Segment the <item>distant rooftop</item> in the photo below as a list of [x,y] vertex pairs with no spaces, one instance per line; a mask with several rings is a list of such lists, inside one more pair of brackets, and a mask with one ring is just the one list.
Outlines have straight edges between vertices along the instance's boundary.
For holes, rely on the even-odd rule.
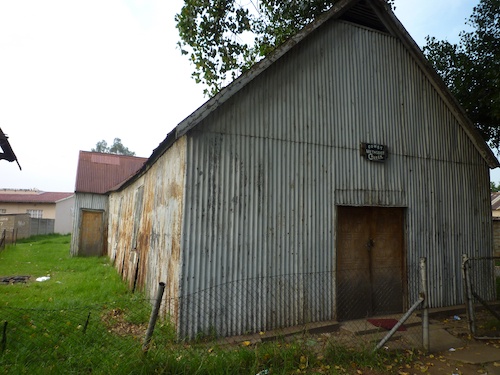
[[3,203],[56,203],[60,201],[69,198],[75,194],[71,192],[45,192],[37,190],[28,190],[20,189],[22,190],[6,189],[0,189],[0,202]]
[[104,194],[125,181],[137,172],[147,160],[146,158],[131,156],[92,152],[80,151],[76,179],[75,192],[80,193],[85,193]]

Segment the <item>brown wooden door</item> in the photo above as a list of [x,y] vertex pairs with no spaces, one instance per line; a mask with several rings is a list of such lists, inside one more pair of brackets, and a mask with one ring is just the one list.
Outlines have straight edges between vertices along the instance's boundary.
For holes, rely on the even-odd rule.
[[104,234],[103,211],[89,211],[83,210],[81,214],[80,239],[80,245],[79,254],[85,256],[102,256],[104,251]]
[[403,283],[404,245],[404,208],[368,207],[343,207],[338,207],[337,216],[338,220],[337,229],[337,320],[355,319],[378,315],[403,312],[404,291]]

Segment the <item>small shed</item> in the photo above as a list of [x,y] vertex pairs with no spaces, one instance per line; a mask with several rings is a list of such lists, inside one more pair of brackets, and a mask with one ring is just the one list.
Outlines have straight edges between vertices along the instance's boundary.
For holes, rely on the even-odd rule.
[[[384,0],[340,0],[327,12],[225,88],[174,128],[137,173],[109,196],[108,254],[132,288],[144,289],[153,297],[159,282],[166,282],[165,308],[177,327],[179,337],[192,337],[203,331],[228,336],[313,322],[354,319],[406,311],[419,297],[419,258],[428,258],[431,307],[443,307],[462,303],[461,255],[487,256],[492,254],[492,226],[488,169],[500,166],[498,161]],[[480,288],[488,299],[494,293],[493,276],[484,274]]]
[[73,228],[70,255],[77,256],[101,256],[106,254],[107,243],[106,238],[107,234],[108,206],[108,197],[107,192],[122,183],[136,173],[143,165],[147,159],[138,157],[104,153],[80,151],[79,155],[76,180]]

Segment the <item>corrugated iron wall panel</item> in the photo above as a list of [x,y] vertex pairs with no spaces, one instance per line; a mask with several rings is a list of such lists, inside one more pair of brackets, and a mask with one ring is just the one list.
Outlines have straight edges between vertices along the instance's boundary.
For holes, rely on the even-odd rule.
[[[193,194],[191,208],[186,207],[185,230],[186,237],[185,248],[189,251],[185,260],[183,297],[193,296],[203,290],[196,304],[205,306],[210,313],[197,315],[187,324],[191,327],[203,327],[218,316],[220,320],[220,327],[227,334],[238,332],[243,325],[245,330],[266,329],[300,323],[305,320],[324,320],[331,316],[332,303],[317,312],[305,311],[309,306],[288,305],[286,300],[276,305],[275,298],[282,298],[293,290],[293,295],[311,296],[326,288],[331,290],[331,285],[301,285],[296,275],[331,272],[331,263],[322,259],[331,259],[332,253],[325,252],[324,258],[315,254],[318,241],[331,237],[322,232],[326,226],[314,225],[316,216],[313,212],[316,204],[317,189],[325,187],[314,183],[313,175],[318,175],[322,164],[314,162],[312,155],[313,145],[303,145],[303,157],[289,148],[281,149],[286,143],[260,138],[252,138],[249,145],[249,137],[212,135],[201,144],[199,149],[190,148],[190,155],[195,159],[204,159],[202,155],[210,154],[199,168],[191,168],[187,180],[206,187],[200,191],[200,199],[196,199],[196,189],[187,189]],[[223,289],[213,292],[235,302],[237,310],[220,313],[221,301],[208,293],[209,288]],[[271,280],[285,277],[284,284],[276,289]],[[294,166],[307,163],[310,167],[300,171]],[[191,231],[186,230],[192,222],[195,229]],[[301,253],[304,248],[310,249],[311,253]],[[224,308],[235,308],[228,303]],[[193,307],[186,304],[186,309]]]
[[[328,31],[314,34],[246,87],[189,134],[186,182],[187,193],[184,222],[182,286],[180,334],[191,335],[210,326],[220,334],[227,335],[335,318],[335,225],[336,205],[369,205],[406,207],[406,243],[409,304],[418,298],[418,258],[428,256],[432,306],[451,305],[462,301],[459,253],[485,254],[491,247],[487,166],[430,83],[398,41],[390,36],[346,23],[327,24]],[[359,156],[359,142],[386,144],[391,151],[385,164],[369,162]],[[444,282],[444,278],[454,278],[455,282]]]
[[181,138],[154,164],[146,174],[122,191],[114,192],[110,194],[109,241],[109,254],[121,276],[137,289],[146,289],[152,299],[155,296],[160,282],[165,282],[165,307],[174,320],[178,319],[179,280],[181,263],[180,248],[184,199],[186,145],[185,138]]

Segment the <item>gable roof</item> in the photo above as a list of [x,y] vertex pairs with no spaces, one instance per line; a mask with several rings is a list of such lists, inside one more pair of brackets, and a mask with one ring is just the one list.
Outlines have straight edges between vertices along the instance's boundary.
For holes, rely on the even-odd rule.
[[0,203],[5,203],[56,203],[71,197],[75,193],[65,192],[45,192],[39,191],[31,193],[24,194],[20,194],[5,192],[0,192]]
[[80,151],[79,156],[76,179],[75,192],[80,193],[85,193],[104,194],[134,175],[144,164],[149,159],[140,157],[104,153]]
[[328,21],[334,19],[344,20],[387,33],[399,39],[422,70],[460,124],[476,148],[490,168],[500,167],[500,163],[468,117],[463,109],[444,83],[442,79],[427,60],[418,46],[391,10],[385,0],[339,0],[330,9],[274,50],[266,57],[221,90],[176,126],[153,152],[148,160],[137,174],[138,176],[146,172],[167,149],[178,139],[195,127],[248,84],[295,46]]

